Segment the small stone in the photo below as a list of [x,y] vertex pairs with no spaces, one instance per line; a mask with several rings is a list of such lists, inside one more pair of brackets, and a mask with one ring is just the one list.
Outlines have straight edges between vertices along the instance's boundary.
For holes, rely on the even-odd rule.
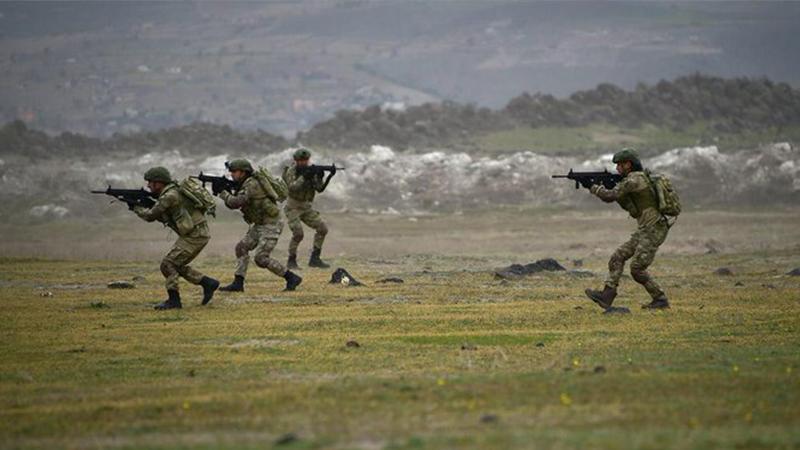
[[726,267],[722,267],[715,270],[714,273],[715,274],[719,276],[732,276],[733,274],[732,270]]
[[540,348],[545,346],[546,345],[542,342],[538,342],[534,345],[537,347],[541,347]]
[[297,435],[293,433],[287,433],[277,438],[274,444],[280,446],[290,444],[298,440],[299,439]]
[[583,260],[581,259],[574,259],[572,262],[574,267],[582,267],[583,265]]
[[581,306],[576,306],[575,305],[574,310],[583,310],[583,307]]
[[483,414],[480,418],[480,422],[486,424],[492,423],[496,423],[499,419],[498,415],[492,414]]
[[595,367],[593,371],[596,374],[606,373],[606,369],[604,366],[600,365],[599,365]]
[[798,267],[786,273],[786,275],[793,276],[800,276],[800,267]]
[[473,351],[477,349],[477,348],[474,344],[470,343],[463,343],[461,346],[461,350]]
[[190,369],[187,375],[189,376],[187,377],[194,377],[196,376],[196,372],[195,369]]
[[132,281],[137,282],[144,281],[145,279],[145,277],[138,275],[133,277],[132,276]]
[[110,306],[102,301],[98,301],[96,302],[92,302],[90,303],[90,307],[98,309],[107,308],[111,307]]
[[376,281],[376,283],[396,283],[401,284],[399,283],[404,283],[404,280],[400,278],[396,277],[389,277]]
[[357,341],[353,340],[350,340],[346,342],[346,347],[351,348],[359,348],[360,346],[360,345]]
[[43,291],[45,292],[40,292],[39,296],[42,297],[53,297],[54,295],[52,292],[48,291]]
[[739,287],[743,287],[744,285],[744,283],[740,281],[737,281],[734,285],[734,286]]
[[631,312],[629,308],[625,307],[619,307],[611,306],[604,311],[603,314],[607,315],[626,314],[630,314]]
[[109,283],[108,283],[107,287],[111,289],[133,289],[135,288],[135,284],[131,282],[127,281],[114,281]]
[[570,275],[582,278],[586,278],[593,277],[594,273],[590,271],[584,270],[572,270],[568,272]]

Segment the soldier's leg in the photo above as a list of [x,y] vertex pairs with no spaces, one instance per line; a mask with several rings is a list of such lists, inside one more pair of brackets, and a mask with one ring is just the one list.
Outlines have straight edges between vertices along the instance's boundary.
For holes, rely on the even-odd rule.
[[292,233],[292,236],[289,245],[288,251],[289,255],[289,259],[296,259],[297,251],[300,243],[304,237],[304,233],[301,222],[300,217],[303,211],[295,208],[286,208],[285,211],[288,225]]
[[270,256],[278,241],[278,239],[283,228],[282,222],[268,225],[260,225],[253,227],[258,229],[258,242],[256,247],[254,260],[257,265],[270,271],[276,275],[282,277],[286,274],[286,268],[278,261]]
[[643,232],[633,255],[630,267],[631,275],[635,281],[643,286],[653,300],[662,300],[666,303],[666,297],[663,291],[660,287],[653,279],[647,271],[647,269],[652,263],[659,246],[664,242],[667,232],[667,227],[660,224],[649,228]]
[[624,266],[625,262],[633,256],[639,237],[639,231],[637,230],[628,241],[621,245],[612,255],[608,263],[609,271],[608,277],[602,290],[585,289],[586,296],[603,308],[607,310],[612,306],[613,302],[617,295],[617,290]]
[[245,236],[235,245],[235,254],[237,258],[236,269],[234,274],[243,278],[246,277],[250,259],[249,252],[258,246],[258,232],[255,228],[255,226],[251,226]]
[[175,265],[176,271],[185,279],[194,285],[201,284],[204,275],[189,265],[205,247],[210,239],[206,236],[201,237],[183,237],[178,239],[173,252],[169,255],[170,259]]
[[301,221],[311,228],[315,230],[315,234],[314,238],[313,247],[321,250],[326,236],[329,230],[325,222],[323,221],[319,212],[312,209],[310,209],[301,216]]
[[219,289],[224,292],[244,292],[244,284],[250,258],[249,253],[257,244],[257,235],[251,225],[245,236],[235,245],[235,254],[237,258],[233,282]]
[[605,282],[606,286],[616,289],[618,286],[625,266],[625,262],[633,256],[639,243],[641,236],[641,231],[637,230],[630,238],[629,240],[616,249],[609,260],[608,265],[608,276]]
[[307,225],[315,230],[314,242],[309,262],[309,267],[326,268],[331,267],[321,259],[321,252],[325,237],[328,232],[327,226],[321,218],[319,212],[309,208],[301,217],[301,220]]

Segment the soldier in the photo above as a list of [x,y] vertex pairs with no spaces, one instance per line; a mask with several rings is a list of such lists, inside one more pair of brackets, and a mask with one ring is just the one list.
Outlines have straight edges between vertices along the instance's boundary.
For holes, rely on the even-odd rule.
[[134,212],[141,218],[149,222],[158,221],[165,224],[178,234],[178,239],[161,262],[160,269],[166,280],[167,300],[155,306],[156,311],[182,307],[178,284],[178,276],[182,277],[191,283],[202,286],[203,290],[202,305],[208,304],[219,286],[219,282],[202,274],[189,265],[208,243],[210,238],[205,216],[194,204],[181,194],[178,185],[174,183],[168,170],[163,167],[150,168],[143,176],[148,183],[148,189],[158,197],[155,205],[150,209],[140,206],[135,207]]
[[324,191],[331,178],[336,172],[335,167],[329,174],[327,179],[323,181],[321,172],[318,176],[298,174],[298,168],[309,167],[311,152],[307,149],[301,148],[293,153],[294,164],[284,168],[283,177],[289,189],[288,200],[284,209],[292,234],[292,238],[289,245],[289,253],[287,265],[290,268],[298,268],[297,261],[297,249],[304,236],[304,232],[301,222],[315,230],[313,246],[309,262],[309,267],[326,268],[331,267],[321,259],[322,246],[329,227],[321,220],[320,213],[311,207],[316,194]]
[[667,237],[669,227],[666,218],[659,212],[656,199],[650,179],[643,169],[639,156],[635,150],[626,148],[612,156],[619,174],[625,177],[612,189],[607,189],[600,185],[590,186],[590,192],[606,202],[618,202],[638,223],[638,227],[629,240],[620,246],[611,257],[608,264],[609,274],[602,291],[586,289],[585,293],[592,300],[605,309],[610,308],[617,294],[617,289],[626,261],[631,259],[630,271],[634,280],[643,286],[652,298],[651,302],[641,307],[645,309],[669,309],[669,302],[664,292],[648,273],[647,269],[653,261],[657,250]]
[[241,185],[236,195],[213,186],[214,194],[219,196],[229,209],[241,209],[245,223],[250,224],[246,234],[236,246],[237,265],[234,281],[219,290],[231,292],[243,292],[246,274],[249,263],[249,252],[255,249],[255,261],[256,265],[284,278],[286,282],[285,291],[293,291],[302,282],[302,278],[287,269],[278,261],[269,256],[276,245],[283,228],[277,201],[278,197],[268,180],[262,180],[256,175],[250,162],[244,159],[235,159],[226,164],[234,181]]

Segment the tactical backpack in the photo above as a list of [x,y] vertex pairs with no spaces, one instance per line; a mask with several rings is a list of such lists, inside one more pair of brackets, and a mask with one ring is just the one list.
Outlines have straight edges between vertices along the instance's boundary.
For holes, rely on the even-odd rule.
[[278,203],[286,200],[288,196],[288,187],[284,180],[280,178],[273,177],[267,169],[263,167],[259,167],[259,169],[252,174],[261,185],[263,189],[268,190],[267,186],[270,186],[277,196],[275,200]]
[[681,204],[680,199],[669,178],[662,174],[656,174],[647,172],[647,176],[649,180],[655,196],[659,212],[665,216],[675,218],[681,213]]
[[215,216],[216,203],[213,196],[198,182],[193,178],[189,177],[180,182],[178,186],[180,193],[191,201],[192,205],[203,213],[211,216]]

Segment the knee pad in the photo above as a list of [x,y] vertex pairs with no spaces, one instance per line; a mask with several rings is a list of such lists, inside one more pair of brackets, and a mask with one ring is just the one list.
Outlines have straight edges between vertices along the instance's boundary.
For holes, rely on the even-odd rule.
[[298,229],[292,229],[292,241],[297,242],[298,242],[302,241],[304,237],[304,233],[301,227]]
[[160,270],[163,276],[167,277],[175,273],[176,269],[174,264],[166,260],[162,260],[161,264],[160,265]]
[[263,254],[263,253],[255,256],[254,261],[257,266],[261,268],[268,268],[270,260],[270,256],[267,254]]
[[248,247],[247,247],[246,243],[242,242],[238,242],[235,248],[235,253],[237,257],[242,257],[247,255],[249,251]]
[[650,279],[649,275],[646,271],[638,269],[632,268],[631,271],[631,275],[634,280],[639,284],[643,284],[647,283]]

